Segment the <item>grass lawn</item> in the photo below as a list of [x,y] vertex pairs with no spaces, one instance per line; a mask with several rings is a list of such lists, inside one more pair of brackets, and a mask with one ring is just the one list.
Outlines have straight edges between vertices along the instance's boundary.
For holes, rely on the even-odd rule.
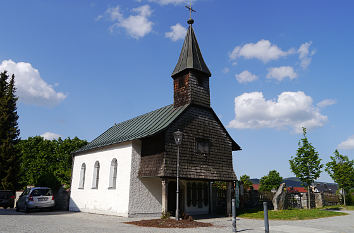
[[[347,215],[346,213],[317,209],[309,209],[311,210],[303,209],[294,209],[290,210],[281,210],[277,211],[271,210],[268,213],[268,215],[269,219],[274,220],[297,220],[314,219],[319,218],[336,216]],[[250,210],[246,212],[242,212],[238,214],[238,217],[245,218],[259,219],[263,219],[264,215],[263,211],[255,210]]]

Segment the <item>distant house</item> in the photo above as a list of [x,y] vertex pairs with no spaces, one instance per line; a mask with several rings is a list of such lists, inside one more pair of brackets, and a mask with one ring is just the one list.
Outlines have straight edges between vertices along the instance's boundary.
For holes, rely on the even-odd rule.
[[211,74],[204,61],[196,39],[192,25],[193,20],[189,19],[189,26],[178,62],[172,74],[174,98],[173,104],[161,108],[113,126],[85,146],[74,153],[71,190],[70,211],[79,211],[126,216],[149,215],[159,215],[167,210],[174,214],[176,207],[176,166],[177,148],[173,134],[177,130],[183,131],[183,137],[180,149],[180,167],[179,171],[180,181],[179,210],[188,214],[205,214],[214,212],[212,207],[213,193],[210,185],[212,181],[224,181],[228,183],[227,202],[227,213],[231,212],[231,185],[236,178],[232,162],[232,151],[240,150],[240,146],[233,140],[213,110],[210,105],[210,98],[209,79]]
[[307,193],[307,188],[303,187],[287,187],[287,191],[290,192],[296,192],[303,193]]
[[252,184],[253,190],[259,190],[260,184]]

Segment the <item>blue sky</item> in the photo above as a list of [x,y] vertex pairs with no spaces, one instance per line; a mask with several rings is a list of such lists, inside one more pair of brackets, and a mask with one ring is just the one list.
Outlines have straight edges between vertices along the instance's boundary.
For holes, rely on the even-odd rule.
[[[288,161],[296,152],[301,126],[307,126],[309,139],[318,151],[323,162],[327,162],[336,148],[353,160],[354,146],[354,91],[354,48],[353,1],[310,1],[306,0],[286,1],[195,0],[193,4],[197,12],[192,16],[195,20],[194,28],[204,59],[212,73],[210,80],[212,106],[232,136],[244,150],[234,153],[234,166],[238,176],[245,174],[258,179],[274,168],[284,177],[292,176]],[[114,124],[172,103],[173,95],[171,74],[178,60],[189,15],[183,0],[93,1],[1,1],[0,70],[7,70],[16,75],[16,84],[20,101],[18,105],[19,123],[22,138],[38,135],[49,137],[78,137],[90,141]],[[331,181],[330,177],[323,171],[319,181]]]

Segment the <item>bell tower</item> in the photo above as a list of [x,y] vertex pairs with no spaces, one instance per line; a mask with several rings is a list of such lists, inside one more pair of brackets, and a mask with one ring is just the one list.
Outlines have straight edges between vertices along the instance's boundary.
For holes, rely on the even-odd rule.
[[210,71],[205,63],[200,50],[192,25],[194,21],[191,17],[188,21],[189,26],[183,45],[178,62],[171,76],[174,81],[174,107],[178,107],[187,104],[195,104],[200,105],[206,107],[210,107],[210,98],[209,79],[211,75]]

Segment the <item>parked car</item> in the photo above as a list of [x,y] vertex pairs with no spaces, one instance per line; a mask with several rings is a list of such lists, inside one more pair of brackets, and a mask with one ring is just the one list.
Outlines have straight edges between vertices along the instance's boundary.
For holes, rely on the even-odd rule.
[[35,187],[31,188],[27,188],[20,196],[17,202],[16,203],[16,211],[18,211],[22,210],[26,212],[28,212],[32,209],[50,208],[51,209],[55,206],[55,202],[52,190],[50,188],[46,187]]
[[14,203],[15,196],[12,191],[6,190],[0,190],[0,207],[7,208],[9,207],[13,209]]

